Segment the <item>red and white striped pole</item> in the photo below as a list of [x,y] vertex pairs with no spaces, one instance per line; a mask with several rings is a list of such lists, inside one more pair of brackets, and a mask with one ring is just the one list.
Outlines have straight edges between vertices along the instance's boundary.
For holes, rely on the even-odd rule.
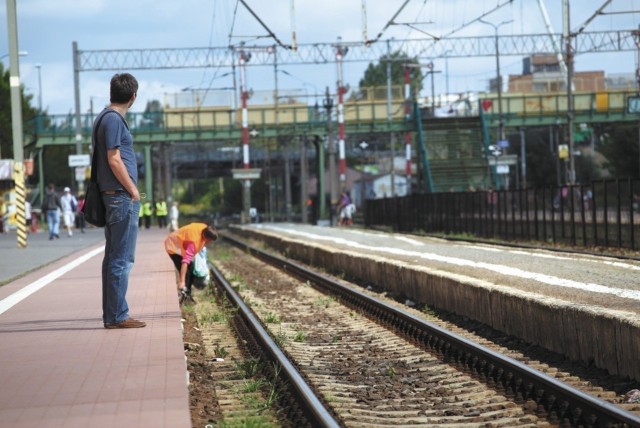
[[242,135],[243,158],[243,169],[249,169],[250,165],[249,152],[249,138],[248,119],[247,102],[248,96],[246,84],[246,63],[248,59],[244,52],[240,52],[239,59],[240,80],[241,92],[241,101],[242,113],[241,111],[242,128],[241,137]]
[[343,57],[346,53],[346,49],[338,45],[336,56],[338,71],[338,80],[337,84],[338,102],[337,110],[338,128],[339,154],[339,173],[340,181],[343,185],[346,180],[345,140],[344,108],[343,98],[344,92],[342,73]]
[[[239,57],[240,89],[241,91],[241,104],[242,110],[241,115],[242,125],[241,132],[243,152],[243,169],[250,169],[249,148],[249,140],[248,117],[247,104],[248,94],[246,82],[246,63],[250,60],[250,55],[240,50]],[[250,222],[251,192],[251,179],[245,179],[243,183],[243,211],[242,222],[245,223]]]
[[[411,121],[411,112],[412,108],[411,103],[411,89],[410,85],[411,81],[411,69],[408,67],[404,67],[404,86],[405,108],[405,121]],[[407,175],[407,193],[410,193],[411,189],[411,177],[412,173],[411,168],[411,132],[406,130],[405,135],[406,175]]]

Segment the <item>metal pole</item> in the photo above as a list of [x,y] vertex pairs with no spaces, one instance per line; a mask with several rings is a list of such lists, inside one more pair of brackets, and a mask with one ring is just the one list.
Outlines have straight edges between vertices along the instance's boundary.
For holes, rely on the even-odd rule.
[[154,172],[152,156],[152,146],[148,144],[144,145],[145,173],[145,191],[147,194],[147,198],[152,200],[154,199],[153,190],[153,178]]
[[38,64],[35,65],[37,69],[38,73],[38,106],[39,114],[41,114],[43,109],[42,94],[41,70],[42,65],[38,63]]
[[[72,49],[74,73],[74,84],[75,106],[76,137],[76,154],[82,154],[82,139],[83,141],[80,104],[80,56],[76,40],[72,44]],[[78,192],[80,193],[84,192],[84,179],[82,180],[78,180]]]
[[[338,194],[337,183],[337,179],[335,157],[336,150],[335,143],[332,133],[332,125],[331,110],[333,102],[330,96],[329,89],[327,86],[326,91],[326,95],[324,103],[327,113],[327,136],[328,152],[329,174],[330,193],[331,215],[330,214],[332,226],[335,219],[334,218],[334,209],[337,203]],[[324,194],[318,197],[324,198]]]
[[10,76],[9,80],[11,97],[12,133],[14,157],[14,167],[13,176],[15,184],[16,198],[16,216],[18,225],[17,236],[17,242],[18,248],[26,248],[27,244],[27,235],[25,209],[25,186],[23,156],[23,143],[22,110],[19,67],[18,36],[17,25],[16,0],[7,0],[7,12],[10,66]]
[[[391,79],[391,60],[390,41],[387,39],[387,62],[386,66],[387,98],[387,116],[388,124],[391,125],[392,119],[392,102]],[[391,132],[390,135],[390,175],[391,197],[395,197],[395,133]]]
[[[274,92],[275,124],[276,124],[275,131],[276,153],[280,147],[278,134],[279,124],[279,99],[278,76],[278,68],[277,55],[274,53]],[[274,213],[275,201],[274,188],[278,186],[274,186],[274,179],[271,168],[271,156],[269,156],[269,170],[268,174],[269,196],[269,216],[270,222],[274,222]]]
[[[243,169],[249,169],[250,165],[249,152],[249,138],[248,119],[247,102],[248,96],[246,84],[246,63],[249,59],[244,52],[241,51],[239,57],[240,78],[241,92],[242,116],[242,136],[243,158]],[[251,202],[250,197],[251,181],[247,179],[243,183],[243,217],[242,222],[246,223],[250,221],[249,213]]]
[[300,141],[301,158],[300,163],[301,191],[300,197],[301,215],[301,220],[303,224],[308,223],[308,209],[307,202],[309,198],[308,191],[308,170],[307,141],[307,136],[305,135]]
[[567,80],[566,84],[567,88],[567,130],[569,150],[569,170],[567,173],[567,182],[570,184],[575,184],[575,169],[574,146],[574,135],[573,130],[574,116],[573,89],[573,79],[574,67],[572,43],[572,36],[570,26],[570,7],[569,0],[563,0],[563,14],[564,20],[563,35],[565,38],[565,61],[567,64]]
[[[407,188],[406,195],[411,194],[412,188],[411,177],[412,173],[411,158],[412,154],[411,139],[411,131],[405,131],[405,150],[406,166]],[[405,121],[408,122],[411,120],[411,85],[410,87],[411,79],[411,69],[408,67],[404,67],[404,79],[405,117]]]
[[525,128],[521,126],[520,130],[521,148],[521,170],[522,178],[521,182],[522,188],[527,188],[527,181],[526,158],[526,147],[525,132]]
[[446,50],[444,60],[445,58],[445,89],[447,97],[448,97],[449,93],[449,81],[448,62],[448,58],[446,55],[451,51],[447,51]]
[[502,141],[505,139],[504,126],[503,116],[502,101],[502,82],[500,66],[499,41],[498,31],[498,27],[496,25],[495,30],[495,46],[496,58],[497,80],[498,105],[499,123],[499,140]]
[[429,64],[431,87],[431,93],[432,101],[431,99],[432,107],[432,113],[435,118],[435,93],[434,76],[435,72],[434,71],[434,66],[433,62],[430,62]]
[[343,97],[345,90],[343,86],[343,72],[342,74],[343,61],[342,61],[348,50],[348,49],[339,45],[338,44],[336,57],[338,70],[338,80],[337,84],[338,88],[338,104],[337,108],[338,118],[339,158],[339,176],[341,187],[344,187],[346,180],[345,132],[344,115],[344,108]]
[[479,22],[490,26],[494,28],[496,62],[497,84],[498,108],[499,122],[498,127],[498,140],[501,141],[505,140],[504,121],[502,103],[502,82],[500,66],[499,36],[499,28],[504,25],[512,22],[514,20],[504,21],[496,25],[490,22],[479,19]]
[[286,217],[287,221],[291,221],[292,215],[292,203],[291,180],[291,176],[290,155],[289,150],[285,149],[283,154],[284,158],[284,171],[285,199],[285,203]]

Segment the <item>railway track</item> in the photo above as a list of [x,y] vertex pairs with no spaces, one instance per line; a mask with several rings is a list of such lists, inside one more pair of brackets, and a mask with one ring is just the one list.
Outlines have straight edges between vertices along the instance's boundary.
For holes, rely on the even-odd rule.
[[[287,409],[286,419],[294,426],[419,426],[432,425],[483,426],[639,426],[640,418],[606,401],[615,399],[615,394],[595,388],[586,393],[535,369],[536,361],[526,364],[508,356],[498,346],[480,346],[461,334],[453,333],[409,311],[379,299],[360,289],[320,275],[300,265],[249,246],[226,235],[227,239],[242,250],[211,268],[215,281],[227,297],[239,309],[233,323],[254,353],[262,359],[275,363],[269,366],[281,375],[281,405]],[[565,381],[585,387],[585,381],[565,375]],[[562,378],[560,370],[545,366],[543,370]],[[265,324],[270,332],[259,331]]]

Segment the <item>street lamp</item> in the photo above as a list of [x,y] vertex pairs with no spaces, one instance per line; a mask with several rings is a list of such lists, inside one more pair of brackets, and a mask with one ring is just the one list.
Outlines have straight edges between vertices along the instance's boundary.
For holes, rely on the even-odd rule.
[[445,67],[445,90],[448,101],[449,91],[449,79],[448,58],[447,54],[451,53],[451,50],[447,50],[442,54],[444,55]]
[[497,25],[479,18],[479,21],[481,23],[492,26],[494,28],[495,38],[495,47],[496,61],[497,77],[498,99],[499,128],[498,137],[499,141],[505,141],[504,125],[502,109],[502,80],[500,70],[499,38],[498,31],[499,28],[504,25],[513,22],[513,20],[504,21],[498,24]]
[[41,114],[43,106],[42,103],[42,89],[41,74],[41,70],[42,64],[38,63],[34,65],[37,69],[38,73],[38,109]]
[[[28,55],[28,51],[19,51],[18,54],[18,56],[26,56]],[[0,57],[0,61],[9,56],[10,54],[8,53],[1,56]]]

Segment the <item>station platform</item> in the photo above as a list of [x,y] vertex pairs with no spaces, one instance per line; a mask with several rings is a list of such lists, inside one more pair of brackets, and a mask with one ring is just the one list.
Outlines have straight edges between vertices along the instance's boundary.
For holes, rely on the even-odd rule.
[[180,308],[176,297],[174,268],[162,245],[167,231],[154,228],[139,231],[135,263],[131,273],[127,297],[131,316],[146,322],[147,327],[139,329],[108,330],[103,327],[101,312],[101,266],[104,249],[103,229],[88,229],[84,235],[75,231],[73,237],[62,236],[51,242],[43,232],[29,235],[27,248],[18,249],[14,233],[0,235],[0,290],[0,427],[22,428],[77,427],[157,427],[178,428],[191,426],[186,365],[183,344]]
[[325,227],[288,223],[265,223],[229,227],[231,232],[247,239],[253,238],[303,262],[345,278],[354,278],[384,290],[410,305],[421,304],[467,317],[575,360],[607,370],[611,374],[640,381],[640,368],[637,357],[640,352],[640,284],[637,279],[640,268],[640,260],[615,258],[603,256],[483,243],[473,243],[415,235],[387,233],[353,227]]

